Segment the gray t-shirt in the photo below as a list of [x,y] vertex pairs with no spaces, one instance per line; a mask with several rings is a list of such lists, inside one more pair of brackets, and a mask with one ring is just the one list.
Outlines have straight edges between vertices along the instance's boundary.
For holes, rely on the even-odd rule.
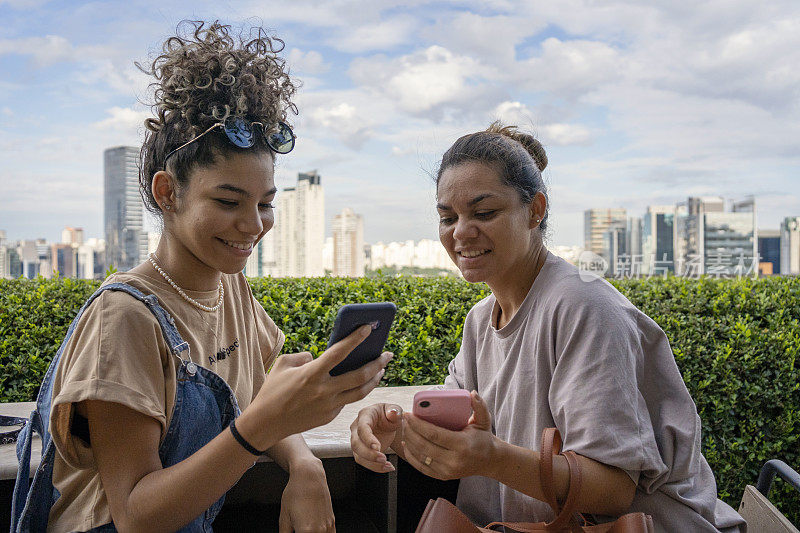
[[[591,277],[550,253],[518,312],[503,329],[495,329],[498,305],[493,294],[472,307],[466,318],[461,349],[450,365],[445,387],[475,390],[484,398],[492,415],[494,433],[505,442],[539,451],[542,432],[547,427],[558,427],[564,441],[564,449],[622,469],[638,484],[630,511],[643,511],[653,516],[657,531],[736,531],[744,521],[732,508],[717,499],[715,477],[701,452],[701,422],[676,365],[667,337],[658,325],[638,309],[605,280]],[[550,506],[485,477],[473,476],[461,480],[457,504],[476,524],[483,525],[493,520],[518,521],[551,520]]]

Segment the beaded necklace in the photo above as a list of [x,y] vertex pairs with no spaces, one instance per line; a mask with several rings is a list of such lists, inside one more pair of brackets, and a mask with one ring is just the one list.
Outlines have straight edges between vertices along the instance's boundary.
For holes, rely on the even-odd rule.
[[218,286],[219,295],[217,303],[213,306],[207,306],[200,303],[187,295],[182,288],[177,285],[171,278],[159,265],[156,261],[154,252],[148,255],[149,261],[153,266],[179,294],[185,301],[200,309],[209,312],[217,311],[222,305],[224,297],[224,288],[221,278]]

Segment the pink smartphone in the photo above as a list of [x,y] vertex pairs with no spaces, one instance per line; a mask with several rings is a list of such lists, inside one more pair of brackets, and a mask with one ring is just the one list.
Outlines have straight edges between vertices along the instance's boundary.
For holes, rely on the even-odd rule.
[[470,392],[462,389],[446,389],[444,390],[430,390],[417,392],[414,397],[412,413],[420,418],[443,428],[454,431],[462,430],[467,425],[472,412]]

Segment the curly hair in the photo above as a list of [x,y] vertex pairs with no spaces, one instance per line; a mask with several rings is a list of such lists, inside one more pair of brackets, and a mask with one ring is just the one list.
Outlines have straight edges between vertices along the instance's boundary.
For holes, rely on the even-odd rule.
[[[161,210],[151,192],[153,174],[164,169],[167,154],[215,124],[231,116],[277,125],[278,121],[287,122],[287,110],[297,115],[297,108],[291,100],[298,86],[290,77],[285,61],[277,55],[284,49],[284,42],[276,37],[269,37],[263,28],[252,28],[247,38],[241,33],[236,40],[231,34],[232,27],[216,21],[209,24],[202,21],[183,21],[177,26],[176,35],[165,40],[161,52],[147,68],[136,62],[138,68],[157,80],[149,85],[153,92],[152,110],[155,116],[145,120],[145,138],[140,155],[140,191],[146,207],[158,216]],[[220,157],[243,151],[219,135],[209,134],[175,153],[169,160],[169,170],[180,187],[184,186],[192,169],[199,165],[211,165]],[[270,151],[261,135],[250,151]]]
[[447,168],[468,161],[476,161],[489,165],[498,172],[503,182],[517,191],[522,202],[528,205],[540,191],[548,200],[547,210],[539,225],[540,231],[544,234],[548,228],[549,206],[549,196],[541,174],[549,163],[543,146],[534,136],[521,131],[515,126],[505,126],[499,121],[495,121],[485,130],[460,137],[443,155],[435,180],[437,187],[442,174]]

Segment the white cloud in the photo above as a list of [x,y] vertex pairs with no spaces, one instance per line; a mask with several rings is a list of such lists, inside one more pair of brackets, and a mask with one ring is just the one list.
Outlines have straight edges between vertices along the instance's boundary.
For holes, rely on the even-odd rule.
[[594,90],[599,86],[618,77],[623,60],[613,47],[605,43],[595,41],[577,40],[566,41],[555,38],[549,38],[541,43],[541,54],[519,62],[513,76],[527,87],[540,91],[545,91],[553,98],[574,98]]
[[312,50],[304,52],[297,48],[292,48],[288,54],[287,61],[293,72],[310,75],[321,74],[326,72],[330,69],[330,65],[326,64],[322,56],[319,52]]
[[76,80],[87,86],[98,88],[107,86],[117,93],[126,96],[131,100],[138,98],[144,98],[148,93],[148,84],[154,80],[134,66],[132,60],[119,60],[109,57],[94,60],[87,63],[76,75]]
[[534,115],[526,104],[516,101],[503,101],[494,110],[492,115],[505,124],[519,126],[525,126],[527,125],[534,126]]
[[134,133],[143,128],[143,124],[145,119],[151,116],[150,112],[126,108],[115,106],[107,110],[109,117],[91,125],[100,130],[120,130]]
[[410,17],[404,16],[369,23],[344,30],[328,40],[329,45],[339,50],[352,53],[362,53],[390,49],[402,44],[407,43],[415,27],[415,20]]
[[49,35],[42,37],[31,37],[16,39],[4,39],[0,40],[0,56],[13,54],[18,55],[29,56],[33,61],[34,65],[41,68],[62,62],[74,60],[76,51],[69,41],[63,37],[55,35]]
[[541,129],[541,141],[546,145],[556,145],[560,146],[577,145],[587,145],[591,143],[592,139],[592,134],[590,130],[584,126],[561,123],[543,125]]
[[382,56],[354,60],[349,71],[350,75],[355,82],[368,87],[394,100],[400,108],[413,114],[426,113],[439,106],[458,103],[465,104],[469,97],[475,94],[473,81],[480,76],[482,69],[472,58],[454,54],[441,46],[432,46],[422,51],[392,59]]
[[515,61],[516,48],[526,37],[533,36],[544,28],[547,23],[541,17],[497,16],[484,16],[470,12],[462,12],[455,15],[448,14],[439,18],[435,24],[421,30],[421,34],[428,39],[451,50],[457,50],[460,54],[469,55],[487,65],[510,65]]
[[552,145],[560,146],[575,145],[588,145],[592,140],[592,133],[588,128],[578,124],[558,123],[542,123],[526,105],[517,101],[504,101],[494,109],[494,116],[504,124],[518,126],[524,129],[530,129],[533,133],[545,146]]
[[360,118],[356,106],[343,102],[329,107],[319,107],[312,109],[307,119],[309,127],[320,127],[325,128],[332,132],[346,145],[352,148],[360,148],[371,136],[369,124]]
[[48,0],[0,0],[0,6],[6,5],[13,9],[18,9],[18,10],[35,8],[45,4]]

